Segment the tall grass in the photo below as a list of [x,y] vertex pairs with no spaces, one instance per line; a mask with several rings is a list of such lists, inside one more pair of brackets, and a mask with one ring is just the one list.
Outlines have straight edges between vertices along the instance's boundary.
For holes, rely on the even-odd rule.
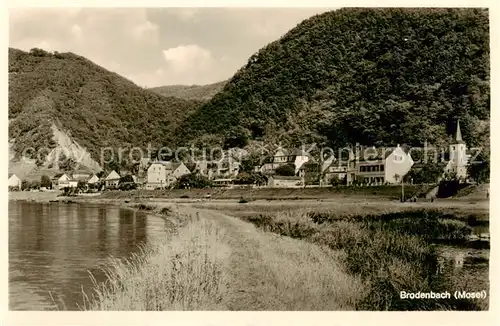
[[226,290],[226,269],[225,264],[230,250],[224,239],[224,234],[211,222],[197,218],[189,222],[174,235],[171,241],[159,245],[144,247],[140,253],[125,261],[115,260],[105,270],[108,281],[100,284],[94,281],[94,291],[90,296],[86,296],[84,310],[129,311],[186,310],[217,310],[224,309],[222,300]]
[[[364,283],[363,294],[355,306],[361,310],[438,310],[446,309],[477,310],[482,309],[471,300],[410,300],[400,299],[399,291],[414,292],[445,291],[442,281],[435,275],[438,265],[438,258],[431,241],[442,238],[462,241],[471,229],[463,222],[450,219],[439,219],[437,214],[423,215],[418,212],[404,212],[385,214],[378,216],[352,216],[341,218],[336,216],[319,219],[317,214],[309,211],[291,211],[270,215],[260,215],[249,217],[248,220],[264,230],[313,242],[344,253],[341,261],[347,272],[361,278]],[[431,223],[429,227],[426,223]]]

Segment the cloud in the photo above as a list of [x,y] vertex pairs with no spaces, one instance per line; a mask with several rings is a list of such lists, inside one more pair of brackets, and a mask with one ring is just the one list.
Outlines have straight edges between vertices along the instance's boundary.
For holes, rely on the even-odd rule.
[[82,30],[79,25],[76,24],[72,26],[71,31],[74,36],[78,38],[81,38],[82,36]]
[[200,72],[209,69],[214,61],[210,51],[195,44],[191,44],[189,45],[182,45],[172,48],[163,51],[163,55],[167,63],[173,70],[177,74]]
[[143,41],[148,42],[153,44],[157,44],[158,43],[158,39],[159,27],[155,24],[152,23],[148,20],[145,21],[138,24],[134,27],[132,31],[132,35],[139,41]]
[[316,13],[328,10],[324,8],[267,9],[259,8],[153,8],[149,9],[135,8],[18,8],[9,10],[9,46],[27,51],[34,47],[40,47],[50,51],[73,52],[86,57],[93,62],[128,78],[142,86],[146,85],[150,87],[171,84],[205,84],[230,78],[238,69],[246,63],[249,57],[270,42],[274,41],[302,20]]
[[173,12],[180,18],[181,21],[187,22],[191,21],[196,20],[196,17],[199,11],[199,9],[195,8],[179,8]]

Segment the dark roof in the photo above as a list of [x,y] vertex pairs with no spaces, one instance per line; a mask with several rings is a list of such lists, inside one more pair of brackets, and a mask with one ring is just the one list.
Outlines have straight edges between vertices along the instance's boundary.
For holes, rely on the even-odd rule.
[[58,179],[64,175],[66,173],[60,173],[55,175],[51,178],[54,179]]
[[187,170],[194,171],[196,168],[196,163],[185,163],[185,166],[189,169]]

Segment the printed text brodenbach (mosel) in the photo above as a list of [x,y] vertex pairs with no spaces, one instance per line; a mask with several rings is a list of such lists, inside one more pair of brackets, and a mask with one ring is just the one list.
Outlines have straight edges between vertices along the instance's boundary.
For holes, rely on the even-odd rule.
[[[443,292],[412,292],[400,291],[400,299],[451,299],[451,293],[447,291]],[[454,299],[486,299],[488,293],[484,290],[475,292],[460,290],[458,290],[453,293]]]

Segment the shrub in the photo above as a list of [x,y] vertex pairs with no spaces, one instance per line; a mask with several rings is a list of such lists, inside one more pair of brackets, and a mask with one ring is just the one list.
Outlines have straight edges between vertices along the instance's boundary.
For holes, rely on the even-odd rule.
[[139,210],[145,210],[150,211],[155,209],[155,207],[153,206],[148,205],[144,204],[137,204],[133,206],[135,208]]
[[296,211],[280,212],[274,215],[262,215],[248,217],[248,221],[265,230],[327,246],[333,250],[345,252],[341,259],[348,273],[361,277],[365,284],[364,296],[356,306],[361,310],[403,310],[452,309],[477,310],[481,308],[471,300],[408,300],[400,299],[399,291],[416,292],[437,291],[444,290],[442,280],[435,276],[438,264],[436,251],[429,241],[434,239],[462,240],[471,230],[464,222],[444,217],[450,216],[437,211],[424,212],[419,210],[377,215],[358,215],[346,216],[343,220],[339,215],[319,212]]
[[160,210],[160,214],[164,215],[168,215],[172,213],[172,211],[169,207],[165,207]]

